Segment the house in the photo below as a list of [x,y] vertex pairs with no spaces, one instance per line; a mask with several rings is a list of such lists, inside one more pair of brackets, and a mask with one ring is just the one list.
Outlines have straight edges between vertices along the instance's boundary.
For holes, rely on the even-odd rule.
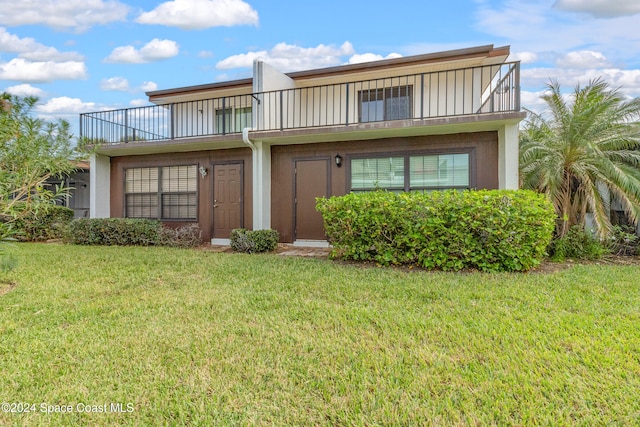
[[518,124],[526,115],[520,110],[520,62],[507,62],[509,48],[489,45],[442,52],[283,74],[263,61],[254,62],[252,78],[148,92],[151,106],[80,114],[81,136],[101,144],[91,159],[91,217],[155,217],[170,225],[198,222],[204,238],[216,243],[227,243],[231,229],[278,229],[282,241],[303,245],[326,244],[321,215],[315,210],[315,198],[381,188],[397,191],[479,188],[518,188]]

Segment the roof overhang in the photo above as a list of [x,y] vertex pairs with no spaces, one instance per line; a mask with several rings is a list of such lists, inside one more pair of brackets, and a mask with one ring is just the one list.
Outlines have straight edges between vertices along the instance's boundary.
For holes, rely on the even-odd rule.
[[[497,131],[507,125],[516,125],[527,116],[525,112],[510,112],[508,113],[495,113],[466,116],[400,120],[394,121],[286,130],[280,131],[253,131],[249,133],[250,139],[272,145],[284,145],[378,139],[392,137],[405,137],[429,135],[469,133],[474,132]],[[96,153],[112,157],[179,152],[204,151],[248,147],[242,140],[241,133],[222,136],[190,138],[154,142],[128,143],[100,146]]]

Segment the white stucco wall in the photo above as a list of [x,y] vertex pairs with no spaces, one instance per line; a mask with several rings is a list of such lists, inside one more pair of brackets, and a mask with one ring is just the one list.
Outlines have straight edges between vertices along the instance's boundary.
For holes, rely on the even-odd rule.
[[499,189],[519,189],[519,139],[518,124],[510,124],[501,128],[498,133],[498,144],[499,154],[498,167]]
[[92,154],[90,160],[90,218],[106,218],[110,217],[110,157],[98,154]]
[[253,230],[267,229],[271,228],[271,147],[261,141],[255,141],[252,153],[253,179]]

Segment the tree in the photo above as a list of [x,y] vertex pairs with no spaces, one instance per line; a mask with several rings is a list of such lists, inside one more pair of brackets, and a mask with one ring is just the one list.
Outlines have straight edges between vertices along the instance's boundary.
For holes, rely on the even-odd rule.
[[75,164],[84,157],[75,149],[70,131],[69,123],[63,120],[53,123],[33,116],[32,112],[38,100],[34,97],[21,98],[3,93],[0,97],[0,241],[10,235],[12,222],[22,215],[31,214],[52,204],[57,198],[64,197],[68,190],[62,186],[51,188],[45,184],[52,177],[62,177],[75,171]]
[[620,201],[629,219],[636,225],[640,216],[640,122],[640,98],[626,99],[619,89],[610,89],[609,85],[601,79],[591,80],[584,88],[576,86],[573,93],[566,98],[562,95],[559,84],[554,81],[548,84],[548,91],[542,98],[547,104],[547,111],[537,114],[529,111],[520,138],[520,180],[523,188],[536,190],[548,194],[554,205],[558,218],[556,233],[559,237],[564,236],[572,225],[584,226],[587,213],[592,213],[596,231],[601,238],[606,237],[612,229],[610,218],[610,201],[613,196]]

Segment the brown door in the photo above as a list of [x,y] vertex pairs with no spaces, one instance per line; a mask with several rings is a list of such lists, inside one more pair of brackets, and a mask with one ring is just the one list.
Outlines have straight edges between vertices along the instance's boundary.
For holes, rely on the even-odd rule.
[[243,208],[242,197],[242,180],[243,172],[242,163],[233,163],[231,164],[216,164],[213,166],[214,194],[213,193],[214,205],[213,232],[214,238],[229,238],[231,230],[242,227],[242,212]]
[[298,160],[294,162],[295,177],[294,182],[294,233],[295,239],[308,240],[325,240],[326,238],[321,214],[316,209],[316,197],[327,197],[330,192],[329,173],[330,159],[315,159],[313,160]]

